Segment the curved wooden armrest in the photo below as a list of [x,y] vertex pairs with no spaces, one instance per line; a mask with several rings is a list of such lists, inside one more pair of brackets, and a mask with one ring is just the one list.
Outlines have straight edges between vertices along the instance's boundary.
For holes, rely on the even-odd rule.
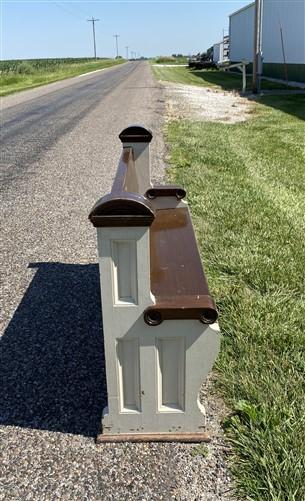
[[95,227],[117,227],[140,226],[150,226],[155,218],[155,214],[147,199],[141,195],[133,193],[124,192],[122,193],[112,193],[101,198],[94,206],[89,215],[90,220]]

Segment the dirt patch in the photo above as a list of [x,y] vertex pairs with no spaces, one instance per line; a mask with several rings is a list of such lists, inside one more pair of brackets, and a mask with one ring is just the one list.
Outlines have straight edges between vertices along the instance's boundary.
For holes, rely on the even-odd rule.
[[184,119],[182,118],[209,121],[215,121],[225,123],[234,123],[243,122],[249,119],[255,105],[236,93],[217,90],[211,88],[165,82],[162,82],[165,88],[165,92],[167,113],[167,120]]

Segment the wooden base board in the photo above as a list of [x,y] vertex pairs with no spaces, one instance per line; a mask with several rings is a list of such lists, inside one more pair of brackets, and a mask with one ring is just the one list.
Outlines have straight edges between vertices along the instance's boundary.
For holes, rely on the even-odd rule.
[[168,433],[156,433],[146,434],[142,433],[132,434],[115,434],[111,435],[103,434],[99,434],[96,439],[96,444],[106,443],[110,443],[131,442],[135,443],[146,442],[181,442],[190,443],[207,442],[211,442],[210,434],[206,433],[178,433],[174,434]]

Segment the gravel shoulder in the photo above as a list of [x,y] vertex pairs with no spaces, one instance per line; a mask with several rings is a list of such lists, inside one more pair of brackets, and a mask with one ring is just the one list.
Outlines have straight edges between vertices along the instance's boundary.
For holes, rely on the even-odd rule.
[[[151,155],[153,178],[158,183],[164,176],[164,146],[162,134],[164,106],[164,90],[153,78],[148,64],[137,65],[121,82],[89,109],[75,125],[49,146],[38,159],[33,158],[23,171],[12,174],[14,180],[6,185],[1,198],[2,225],[1,252],[1,354],[0,378],[2,382],[0,393],[0,441],[1,445],[0,500],[112,500],[116,499],[147,500],[228,500],[230,480],[226,464],[227,450],[219,423],[225,411],[222,403],[203,385],[202,396],[207,409],[208,428],[213,437],[206,457],[194,454],[194,446],[181,444],[109,444],[95,446],[94,438],[98,430],[106,394],[101,326],[95,232],[88,221],[88,213],[94,202],[110,189],[121,150],[118,134],[129,123],[143,123],[154,131]],[[28,90],[26,100],[29,105],[43,89],[35,89],[30,100]]]
[[165,91],[166,103],[166,112],[168,120],[185,119],[213,121],[231,124],[247,121],[253,111],[254,104],[242,97],[237,93],[219,90],[207,87],[197,87],[194,85],[187,85],[168,82],[162,82]]

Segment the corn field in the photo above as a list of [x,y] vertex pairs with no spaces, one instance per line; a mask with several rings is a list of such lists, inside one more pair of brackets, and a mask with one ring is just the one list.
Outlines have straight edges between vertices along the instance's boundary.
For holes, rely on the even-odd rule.
[[51,72],[56,70],[60,67],[64,67],[66,65],[85,63],[94,61],[94,58],[53,58],[49,59],[39,59],[17,60],[10,60],[0,61],[0,75],[17,74],[24,74],[42,71],[44,72],[49,71]]

